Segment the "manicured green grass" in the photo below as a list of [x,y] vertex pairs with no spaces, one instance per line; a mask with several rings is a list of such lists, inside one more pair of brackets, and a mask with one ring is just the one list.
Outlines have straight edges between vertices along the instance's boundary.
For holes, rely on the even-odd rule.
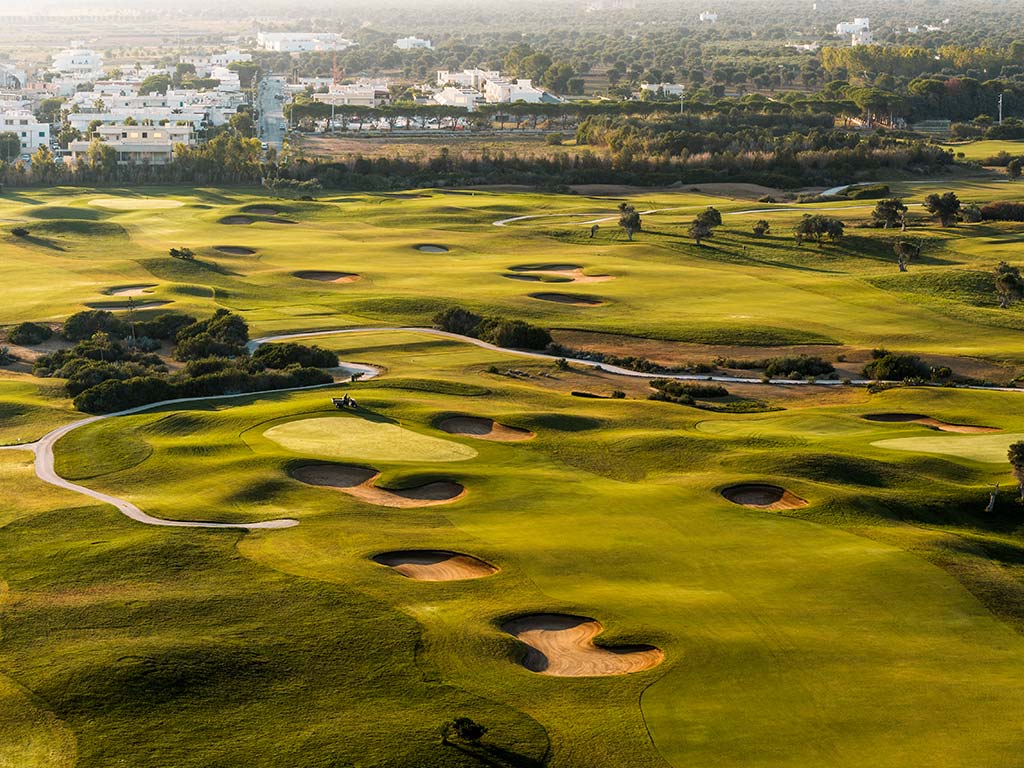
[[896,438],[878,441],[872,444],[880,448],[914,452],[947,455],[986,463],[1003,464],[1007,461],[1007,450],[1011,444],[1024,440],[1024,434],[1018,433],[983,435],[951,435]]
[[1024,141],[1002,140],[979,140],[965,143],[953,143],[944,145],[957,154],[963,154],[965,159],[971,161],[983,161],[1000,153],[1005,152],[1011,155],[1018,156],[1024,155]]
[[[574,375],[466,345],[408,334],[362,333],[319,339],[342,355],[383,364],[389,377],[345,386],[368,411],[415,434],[474,448],[478,456],[444,466],[444,475],[467,487],[467,497],[446,506],[404,510],[379,507],[288,478],[299,459],[266,437],[267,425],[356,421],[331,411],[330,390],[249,398],[117,419],[123,434],[152,448],[151,456],[132,464],[117,440],[94,439],[95,460],[65,442],[77,473],[109,452],[111,471],[84,481],[92,487],[128,497],[152,514],[187,519],[298,518],[298,528],[243,536],[144,529],[103,509],[0,528],[14,602],[34,578],[35,589],[93,588],[73,621],[97,628],[39,644],[41,627],[67,608],[42,605],[0,644],[0,666],[42,697],[85,745],[80,766],[102,765],[112,753],[101,745],[133,724],[170,723],[118,749],[135,766],[155,765],[152,754],[185,766],[216,753],[225,763],[257,747],[280,761],[313,743],[324,760],[387,765],[460,765],[430,734],[456,711],[491,725],[490,744],[537,758],[551,741],[550,766],[691,765],[814,765],[826,751],[831,766],[903,766],[909,749],[939,766],[1012,765],[1017,746],[1004,724],[1023,714],[1024,640],[999,619],[1018,581],[982,570],[988,559],[949,546],[967,535],[994,548],[1018,512],[1006,496],[995,521],[981,516],[990,483],[1009,478],[1009,467],[881,449],[872,443],[918,428],[864,421],[866,413],[909,412],[1024,431],[1015,394],[925,389],[891,390],[862,403],[712,418],[692,408],[641,400],[579,400],[562,390]],[[606,625],[606,643],[655,643],[667,656],[660,668],[626,677],[565,679],[534,675],[514,663],[515,643],[498,628],[508,615],[556,610],[594,617]],[[394,575],[368,559],[378,551],[432,547],[466,552],[499,566],[498,575],[466,582],[419,583]],[[777,482],[812,502],[810,507],[784,514],[743,509],[720,498],[718,489],[739,481]],[[446,435],[432,425],[450,412],[489,417],[536,431],[527,443],[486,443]],[[376,460],[384,485],[409,485],[436,478],[434,463],[393,457]],[[520,381],[486,372],[491,365],[543,368],[557,378]],[[240,738],[224,744],[211,724],[200,724],[212,707]],[[60,548],[60,572],[39,563],[39,551]],[[386,386],[389,379],[439,383],[412,390]],[[117,641],[125,621],[133,628],[129,648]],[[114,684],[82,667],[116,671]],[[79,441],[108,427],[102,423],[81,429]],[[78,680],[66,694],[54,688],[58,679]],[[346,740],[329,736],[344,718]],[[191,757],[178,750],[186,730]],[[42,667],[60,649],[59,667]]]
[[474,458],[478,453],[475,449],[455,442],[417,433],[396,424],[359,415],[312,418],[286,422],[268,429],[263,435],[287,450],[301,454],[337,459],[401,462],[439,462],[462,461]]

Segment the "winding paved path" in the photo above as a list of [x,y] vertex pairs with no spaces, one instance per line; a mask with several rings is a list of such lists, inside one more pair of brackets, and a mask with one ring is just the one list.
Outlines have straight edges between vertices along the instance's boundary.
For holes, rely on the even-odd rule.
[[[17,445],[0,446],[0,450],[21,450],[33,452],[35,473],[44,482],[112,505],[132,520],[149,525],[176,527],[254,530],[287,528],[298,525],[298,521],[289,518],[247,523],[228,523],[169,520],[151,516],[129,501],[79,485],[61,477],[55,470],[54,446],[60,439],[76,429],[102,420],[141,413],[166,406],[315,389],[334,386],[327,384],[276,390],[167,400],[112,413],[90,416],[54,429],[35,442]],[[506,355],[553,361],[561,358],[546,353],[503,348],[478,339],[432,328],[377,326],[373,327],[354,327],[280,334],[252,340],[248,345],[250,352],[265,343],[357,333],[402,332],[424,334],[470,344]],[[645,373],[584,359],[568,358],[568,362],[619,375],[645,379],[664,378],[681,380],[752,384],[765,383],[761,379],[727,376]],[[338,367],[348,373],[358,373],[364,381],[380,374],[379,368],[367,364],[344,362]],[[804,380],[772,379],[766,383],[781,386],[807,386],[813,384],[843,387],[845,382],[834,380],[811,382]],[[961,388],[991,391],[1024,392],[1020,389],[967,386]],[[867,385],[875,382],[866,379],[852,380],[848,385]]]

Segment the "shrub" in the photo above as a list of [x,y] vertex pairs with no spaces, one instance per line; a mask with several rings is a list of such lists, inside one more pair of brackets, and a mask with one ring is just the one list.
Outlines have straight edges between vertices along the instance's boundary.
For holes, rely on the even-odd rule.
[[249,337],[247,323],[239,316],[232,313],[225,309],[220,309],[210,319],[193,323],[181,329],[176,336],[177,346],[176,359],[183,361],[211,356],[234,357],[245,355]]
[[195,254],[190,248],[171,248],[169,251],[169,255],[173,258],[189,261],[195,260]]
[[478,329],[483,319],[481,316],[460,307],[450,307],[436,314],[433,319],[434,328],[462,335],[475,337]]
[[545,140],[547,145],[552,146],[560,146],[563,142],[563,138],[562,134],[558,133],[552,133],[547,135]]
[[1024,221],[1024,203],[1018,202],[999,201],[989,203],[981,207],[980,211],[982,220],[991,221],[1005,221],[1020,222]]
[[655,379],[650,382],[650,386],[658,391],[648,399],[666,401],[689,405],[693,404],[695,399],[699,399],[726,397],[730,394],[725,387],[717,384],[709,384],[679,381],[670,379]]
[[487,319],[479,328],[479,339],[500,347],[540,350],[546,349],[552,342],[550,334],[547,330],[527,323],[521,320]]
[[30,233],[29,230],[23,227],[15,227],[11,229],[11,234],[15,236],[20,238],[24,238],[28,237]]
[[764,366],[766,375],[773,378],[780,377],[798,378],[810,376],[822,376],[833,373],[835,369],[833,364],[817,356],[801,355],[797,356],[783,356],[767,359]]
[[52,337],[53,333],[52,329],[48,326],[31,322],[23,322],[12,329],[8,335],[8,339],[11,343],[26,346],[36,345],[46,341]]
[[295,343],[277,343],[273,344],[265,344],[259,347],[252,356],[254,360],[272,369],[283,369],[293,364],[297,364],[303,367],[322,368],[329,368],[336,367],[339,362],[337,354],[318,346],[307,346]]
[[884,381],[927,380],[933,377],[931,369],[917,355],[891,353],[885,350],[875,350],[875,358],[864,367],[863,371],[864,377]]
[[153,339],[168,340],[174,340],[182,329],[197,322],[196,318],[190,315],[168,312],[159,314],[150,320],[140,321],[135,324],[136,335],[149,337]]
[[98,332],[103,332],[115,338],[125,338],[129,332],[129,326],[110,312],[105,310],[86,310],[70,316],[65,322],[63,328],[63,336],[69,341],[81,341],[91,337]]

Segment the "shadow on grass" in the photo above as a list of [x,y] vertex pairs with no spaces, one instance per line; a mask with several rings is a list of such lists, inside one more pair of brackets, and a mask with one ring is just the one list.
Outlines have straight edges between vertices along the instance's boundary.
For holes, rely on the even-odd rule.
[[546,764],[546,760],[539,760],[520,753],[502,748],[492,744],[462,745],[447,741],[444,745],[450,747],[476,760],[482,765],[489,766],[493,768],[543,768]]
[[31,235],[18,238],[14,242],[23,242],[52,250],[63,252],[66,251],[66,248],[51,240],[39,236]]

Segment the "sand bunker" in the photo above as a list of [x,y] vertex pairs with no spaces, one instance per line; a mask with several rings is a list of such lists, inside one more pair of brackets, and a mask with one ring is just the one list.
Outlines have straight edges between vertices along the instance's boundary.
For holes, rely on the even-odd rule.
[[373,482],[381,475],[376,470],[348,465],[309,465],[291,472],[293,477],[303,483],[337,490],[370,504],[395,508],[411,508],[433,506],[450,503],[466,495],[465,487],[450,481],[438,481],[411,488],[394,490],[377,487]]
[[535,614],[514,619],[502,625],[502,629],[515,637],[527,646],[527,653],[521,662],[524,667],[539,674],[572,677],[620,675],[653,668],[663,661],[664,655],[660,649],[648,645],[607,648],[595,646],[592,640],[604,630],[600,623],[591,618],[561,614]]
[[333,283],[350,283],[358,280],[360,276],[354,273],[335,271],[303,270],[293,273],[293,276],[299,279]]
[[114,287],[105,291],[106,295],[121,297],[134,297],[143,295],[152,292],[153,288],[158,287],[154,284],[140,284],[136,285],[130,285]]
[[258,222],[274,224],[294,224],[294,222],[285,219],[269,217],[257,218],[253,216],[243,215],[231,215],[222,218],[219,220],[221,224],[230,225],[250,225]]
[[279,209],[267,206],[249,206],[242,208],[243,212],[260,216],[278,216],[281,212]]
[[999,432],[998,428],[971,425],[947,423],[925,415],[900,413],[867,414],[863,418],[869,421],[888,423],[914,423],[941,431],[965,434],[977,434]]
[[515,442],[528,440],[533,438],[535,434],[528,430],[504,425],[487,418],[464,416],[459,416],[446,419],[438,424],[439,429],[450,434],[473,437],[480,439],[502,442]]
[[89,205],[112,210],[125,211],[171,209],[181,207],[185,204],[181,201],[157,198],[99,198],[89,201]]
[[422,244],[415,246],[416,250],[427,253],[445,253],[450,252],[448,248],[440,245],[432,244]]
[[808,502],[782,487],[768,484],[742,484],[729,487],[721,491],[721,495],[728,500],[736,504],[753,508],[769,510],[791,510],[808,506]]
[[559,281],[563,280],[581,283],[593,283],[606,282],[616,279],[610,275],[585,275],[581,265],[569,264],[539,264],[537,265],[520,265],[509,267],[511,272],[528,274],[504,275],[513,279],[542,280],[546,277]]
[[405,550],[381,553],[371,558],[379,564],[390,567],[402,575],[415,580],[426,581],[448,581],[472,579],[485,577],[497,572],[497,568],[484,561],[469,555],[445,550]]
[[242,256],[253,255],[257,252],[254,249],[240,246],[214,246],[214,250],[227,255]]
[[599,306],[605,303],[603,300],[593,297],[578,295],[547,292],[542,293],[535,293],[529,294],[530,297],[539,300],[577,306]]
[[96,302],[86,303],[86,306],[93,309],[112,311],[118,311],[132,309],[139,310],[152,309],[168,305],[173,302],[168,301],[139,301],[132,304],[126,302],[122,303],[116,302]]

